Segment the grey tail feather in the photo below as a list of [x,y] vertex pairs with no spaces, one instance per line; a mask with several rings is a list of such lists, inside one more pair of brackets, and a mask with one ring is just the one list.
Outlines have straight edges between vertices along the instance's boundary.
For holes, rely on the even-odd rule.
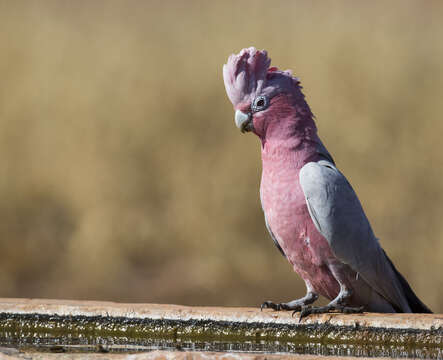
[[[411,309],[413,313],[433,313],[416,295],[408,283],[395,267],[392,262],[383,250],[384,253],[399,281],[405,296],[408,302],[408,304]],[[395,307],[397,311],[399,310]]]

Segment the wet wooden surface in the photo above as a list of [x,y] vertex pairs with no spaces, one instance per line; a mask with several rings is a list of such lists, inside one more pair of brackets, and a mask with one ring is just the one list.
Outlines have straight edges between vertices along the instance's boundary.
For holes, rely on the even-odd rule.
[[[187,322],[211,321],[215,323],[230,323],[245,324],[257,327],[257,323],[264,328],[278,324],[291,329],[306,325],[325,325],[329,328],[356,328],[355,332],[368,329],[389,333],[394,329],[402,334],[412,333],[421,334],[426,338],[430,332],[443,334],[443,314],[378,314],[374,313],[352,314],[332,314],[312,315],[304,319],[299,324],[298,312],[293,317],[291,312],[278,312],[268,309],[262,311],[258,308],[200,307],[194,307],[175,305],[151,304],[130,304],[110,302],[80,301],[37,299],[0,299],[0,313],[7,316],[26,316],[35,315],[69,317],[82,317],[114,319],[137,319],[162,321],[167,320]],[[157,351],[118,354],[106,352],[106,348],[98,349],[97,353],[72,353],[61,347],[62,352],[58,353],[44,352],[22,349],[18,350],[10,347],[0,349],[0,360],[5,359],[126,359],[138,360],[145,359],[193,359],[197,360],[210,359],[245,359],[249,360],[296,359],[302,359],[327,358],[319,355],[267,354],[246,353],[238,352],[233,353],[200,351]],[[437,347],[443,346],[443,340],[437,340]],[[440,351],[432,353],[438,357],[443,353]],[[327,359],[339,359],[340,357],[328,356]],[[436,344],[434,336],[433,347]]]
[[[102,316],[137,318],[183,320],[204,320],[269,323],[295,324],[299,321],[297,312],[293,317],[291,311],[284,311],[278,312],[268,309],[262,311],[258,308],[220,307],[209,307],[156,304],[133,304],[109,302],[37,299],[14,299],[10,298],[4,299],[0,298],[0,313],[45,314],[67,315]],[[312,315],[302,320],[303,324],[327,323],[331,325],[344,326],[359,326],[383,328],[428,330],[432,328],[443,328],[443,314],[391,314],[363,313],[361,314],[330,314]]]

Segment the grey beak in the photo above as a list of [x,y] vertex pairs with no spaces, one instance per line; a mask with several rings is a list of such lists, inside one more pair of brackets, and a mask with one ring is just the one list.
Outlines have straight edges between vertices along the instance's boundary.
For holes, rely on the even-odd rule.
[[252,121],[251,114],[249,113],[245,113],[239,110],[236,110],[235,115],[235,123],[238,128],[244,133],[246,131],[251,131],[252,127]]

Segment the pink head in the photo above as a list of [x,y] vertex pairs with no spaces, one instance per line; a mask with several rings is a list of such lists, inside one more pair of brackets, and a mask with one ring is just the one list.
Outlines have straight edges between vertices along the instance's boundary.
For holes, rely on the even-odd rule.
[[297,119],[308,117],[313,126],[312,115],[302,93],[298,78],[293,77],[290,70],[281,71],[274,67],[270,67],[271,60],[265,50],[261,51],[252,47],[241,50],[239,54],[230,56],[227,62],[223,67],[223,74],[226,92],[236,111],[235,116],[235,122],[242,132],[251,131],[257,134],[263,140],[267,135],[269,128],[274,128],[274,134],[276,128],[282,128],[282,122],[294,124]]

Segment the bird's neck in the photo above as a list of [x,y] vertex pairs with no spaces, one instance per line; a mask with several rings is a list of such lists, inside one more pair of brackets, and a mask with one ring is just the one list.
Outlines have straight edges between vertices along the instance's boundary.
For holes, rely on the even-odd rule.
[[309,109],[305,110],[300,108],[293,112],[284,114],[286,115],[270,122],[266,131],[266,135],[262,140],[262,159],[264,167],[268,163],[282,163],[286,166],[293,166],[296,168],[300,168],[316,154],[318,147],[321,142],[317,134],[317,129],[313,120],[313,116]]

